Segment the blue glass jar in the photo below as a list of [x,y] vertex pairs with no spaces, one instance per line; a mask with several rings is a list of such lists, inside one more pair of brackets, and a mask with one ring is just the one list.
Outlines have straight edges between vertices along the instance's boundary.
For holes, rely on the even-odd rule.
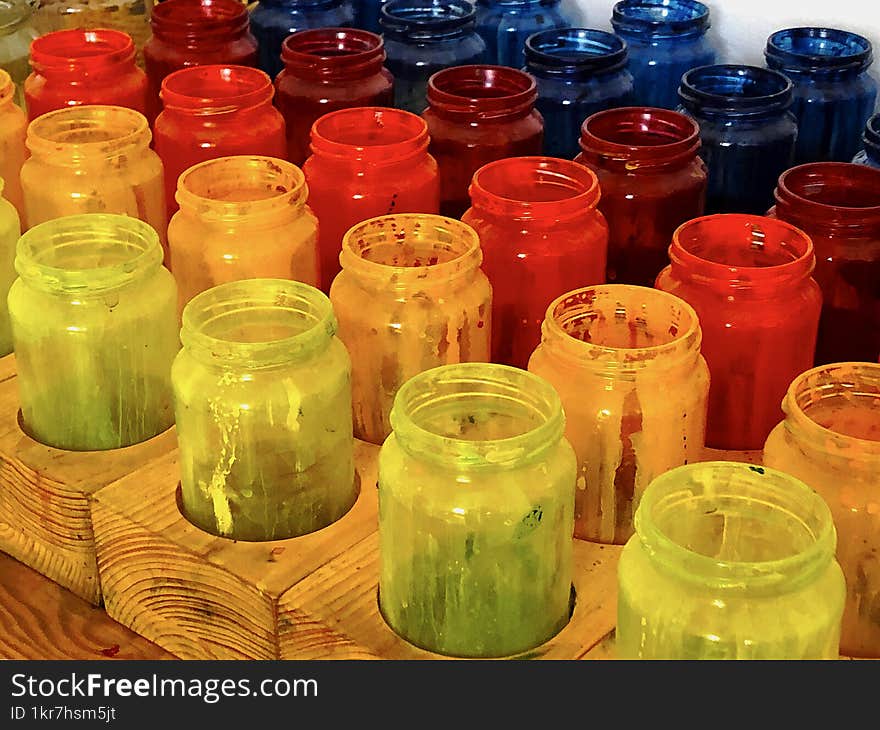
[[386,67],[394,77],[394,106],[418,115],[426,109],[427,81],[432,74],[448,67],[484,63],[488,60],[485,41],[475,32],[476,14],[474,5],[466,0],[391,0],[382,7],[380,18],[386,53]]
[[872,167],[880,168],[880,114],[876,114],[869,119],[867,123],[862,137],[863,143],[863,149],[856,154],[851,162]]
[[573,28],[545,31],[529,36],[525,45],[526,70],[536,78],[538,93],[536,107],[544,118],[544,154],[550,156],[571,159],[579,152],[580,127],[585,119],[596,112],[611,108],[631,105],[633,101],[633,79],[627,68],[627,44],[613,33],[592,29]]
[[381,31],[379,20],[381,9],[386,0],[354,0],[354,6],[355,18],[354,27],[379,34]]
[[716,49],[707,35],[710,24],[710,12],[707,6],[695,0],[622,0],[614,6],[611,23],[617,35],[624,39],[628,45],[629,69],[634,79],[635,105],[675,109],[678,104],[678,89],[683,74],[692,68],[714,64],[716,60]]
[[794,161],[798,164],[820,161],[850,161],[860,147],[864,125],[874,110],[877,94],[877,82],[867,71],[873,60],[871,43],[860,35],[842,30],[813,27],[802,27],[778,31],[769,37],[765,51],[766,65],[787,75],[794,85],[792,111],[798,121],[799,130]]
[[763,215],[773,205],[773,192],[779,175],[793,165],[795,145],[798,129],[795,117],[790,112],[793,87],[788,78],[779,72],[754,66],[736,65],[713,65],[693,69],[684,74],[679,90],[680,110],[695,119],[700,126],[701,146],[699,153],[708,167],[706,214],[735,212]]
[[525,64],[524,43],[529,36],[540,31],[572,27],[572,21],[568,12],[560,0],[477,0],[477,31],[486,42],[488,49],[489,63],[519,68]]
[[288,35],[301,30],[328,27],[354,27],[354,8],[350,0],[260,0],[251,10],[250,21],[251,30],[258,42],[258,67],[273,78],[283,69],[281,58],[281,45]]

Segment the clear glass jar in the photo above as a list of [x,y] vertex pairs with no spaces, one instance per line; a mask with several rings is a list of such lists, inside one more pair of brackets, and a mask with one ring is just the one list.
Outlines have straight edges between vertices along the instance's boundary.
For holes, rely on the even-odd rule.
[[15,100],[18,105],[25,109],[23,84],[30,72],[29,53],[31,42],[39,35],[33,25],[32,14],[37,3],[31,0],[0,0],[0,69],[9,74],[15,86]]
[[22,166],[27,156],[27,150],[25,141],[28,122],[25,112],[14,102],[16,92],[14,83],[8,73],[0,68],[0,179],[4,180],[3,197],[16,207],[23,227],[26,225],[20,174]]
[[618,568],[618,615],[616,642],[618,657],[629,659],[837,659],[845,592],[844,577],[834,555],[836,536],[829,506],[802,481],[773,469],[735,462],[707,462],[678,467],[656,478],[645,491],[635,517],[636,533],[623,549]]
[[878,168],[880,168],[880,114],[874,114],[867,122],[862,137],[863,148],[855,155],[852,161],[857,164]]
[[[7,295],[12,284],[17,277],[14,265],[16,246],[21,233],[20,219],[14,206],[4,197],[0,197],[0,357],[10,354],[13,349],[11,326],[9,317]],[[4,181],[0,177],[0,194],[4,193]]]
[[149,223],[158,233],[164,246],[167,221],[163,189],[164,174],[161,159],[149,148],[152,137],[147,120],[141,113],[124,107],[81,105],[50,112],[31,122],[27,130],[27,146],[31,154],[22,166],[21,176],[27,225],[31,226],[63,216],[81,213],[114,213],[128,215]]
[[777,31],[768,38],[765,53],[767,66],[785,74],[794,84],[792,112],[799,123],[794,159],[797,164],[821,161],[849,162],[858,150],[864,125],[874,111],[878,88],[877,81],[867,72],[873,60],[871,43],[867,38],[851,32],[822,27],[800,27]]
[[547,30],[568,28],[572,26],[572,14],[569,7],[569,0],[564,3],[560,0],[476,0],[477,20],[476,31],[486,42],[488,50],[488,63],[522,69],[525,63],[524,48],[526,39],[535,33]]
[[390,414],[396,393],[407,380],[423,371],[443,364],[489,360],[491,336],[491,286],[479,267],[482,259],[478,234],[464,223],[435,215],[401,214],[374,218],[351,228],[343,239],[340,261],[343,269],[333,282],[329,294],[339,321],[339,337],[355,357],[353,364],[352,391],[355,437],[380,445],[391,431]]
[[276,540],[298,536],[323,528],[345,515],[358,496],[354,473],[349,355],[335,334],[336,324],[328,297],[306,284],[278,279],[253,279],[222,284],[194,297],[183,310],[182,347],[172,369],[180,459],[182,508],[189,521],[212,534],[237,540]]
[[18,278],[10,289],[8,300],[13,336],[23,427],[37,441],[61,449],[89,451],[120,448],[149,439],[172,426],[174,419],[170,374],[172,362],[179,348],[176,286],[171,273],[162,266],[162,250],[155,229],[133,217],[121,215],[87,214],[62,217],[33,227],[19,239],[15,262]]
[[841,652],[848,656],[880,658],[880,512],[877,501],[877,488],[880,471],[880,365],[866,362],[848,362],[821,366],[799,375],[792,383],[783,402],[785,418],[770,434],[764,446],[764,463],[801,479],[818,492],[829,504],[838,533],[837,556],[846,577],[848,589],[841,636]]
[[564,294],[550,304],[542,329],[542,341],[529,360],[528,369],[550,382],[560,395],[566,416],[566,436],[578,456],[578,472],[575,511],[575,537],[599,542],[622,544],[633,534],[633,515],[641,496],[650,481],[671,468],[701,459],[704,444],[710,373],[700,351],[702,336],[696,312],[682,299],[654,289],[619,284],[580,289]]
[[697,67],[716,64],[716,48],[707,34],[710,27],[710,8],[697,0],[622,0],[614,5],[611,23],[615,33],[626,41],[628,49],[628,67],[634,79],[634,105],[674,109],[679,105],[678,90],[683,73]]
[[544,155],[570,159],[577,155],[580,127],[585,119],[596,112],[611,108],[631,105],[633,101],[633,77],[627,69],[627,44],[612,33],[594,29],[572,28],[572,29],[543,31],[530,36],[525,43],[525,69],[536,78],[538,91],[536,107],[544,119]]
[[412,378],[399,390],[391,416],[393,431],[381,448],[379,462],[380,611],[393,630],[413,645],[444,654],[475,657],[505,656],[530,649],[553,637],[567,622],[570,614],[575,454],[563,435],[564,417],[558,393],[543,379],[521,370],[493,364],[470,363],[437,367]]
[[177,201],[180,207],[169,222],[168,233],[171,267],[178,285],[181,308],[197,294],[221,283],[256,278],[292,279],[316,286],[319,281],[317,246],[317,221],[306,203],[308,188],[301,170],[288,162],[276,158],[252,156],[229,156],[207,161],[191,167],[178,180]]

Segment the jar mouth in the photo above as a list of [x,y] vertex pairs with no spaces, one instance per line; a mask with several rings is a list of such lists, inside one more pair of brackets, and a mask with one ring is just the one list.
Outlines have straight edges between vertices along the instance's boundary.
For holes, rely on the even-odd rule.
[[165,0],[154,5],[150,14],[150,22],[153,32],[183,34],[189,37],[201,37],[222,34],[233,34],[246,30],[249,26],[249,16],[246,6],[236,0]]
[[147,118],[139,112],[125,107],[105,105],[77,105],[49,112],[38,117],[29,124],[27,131],[27,145],[31,152],[59,156],[62,144],[64,152],[75,157],[97,156],[110,157],[136,145],[146,147],[152,138]]
[[512,68],[494,65],[467,65],[445,69],[434,74],[428,79],[427,98],[429,106],[459,113],[481,114],[485,117],[501,116],[531,108],[537,97],[537,87],[535,79],[529,74]]
[[535,33],[527,38],[524,47],[527,68],[551,74],[569,75],[573,73],[594,73],[615,71],[625,67],[627,60],[627,45],[625,41],[612,33],[596,29],[578,28],[552,29]]
[[181,340],[184,346],[198,358],[222,364],[231,361],[248,364],[254,367],[265,367],[293,362],[312,356],[325,347],[336,331],[336,321],[329,298],[312,286],[297,281],[278,279],[247,279],[221,284],[198,294],[185,305],[182,316]]
[[380,64],[385,58],[384,42],[381,36],[364,30],[345,28],[320,28],[300,31],[288,36],[282,43],[281,58],[285,65],[289,65],[299,70],[308,70],[319,75],[331,75],[337,73],[337,68],[343,66],[349,72],[362,66]]
[[162,81],[160,95],[166,109],[174,109],[197,115],[209,115],[227,113],[248,109],[271,101],[274,91],[272,80],[265,72],[255,68],[236,65],[206,65],[183,68],[170,74]]
[[695,0],[622,0],[614,5],[611,23],[616,32],[627,32],[658,37],[679,37],[706,32],[710,27],[710,11],[708,6]]
[[103,66],[108,67],[134,60],[135,54],[135,46],[131,37],[123,32],[110,29],[69,29],[52,32],[34,39],[30,47],[30,62],[36,72],[49,68],[54,71],[81,71],[84,66],[92,70]]
[[655,564],[689,583],[708,583],[717,588],[748,591],[806,583],[826,568],[832,559],[836,543],[836,533],[829,507],[819,495],[798,479],[777,470],[743,463],[716,461],[676,467],[654,479],[644,492],[634,519],[636,532]]
[[399,35],[404,35],[410,39],[428,42],[435,40],[443,40],[448,34],[459,32],[465,27],[475,25],[476,15],[474,4],[465,0],[391,0],[382,5],[378,21],[384,31]]
[[797,206],[796,217],[805,221],[820,223],[837,222],[849,225],[871,223],[880,226],[880,170],[866,166],[847,163],[824,162],[804,164],[785,171],[780,177],[774,195],[778,205],[787,209],[793,204]]
[[674,111],[648,107],[625,107],[598,112],[589,117],[582,123],[580,145],[583,152],[613,159],[629,161],[672,163],[684,157],[692,157],[700,147],[700,130],[698,124],[691,118]]
[[421,458],[447,464],[453,458],[456,467],[468,469],[481,468],[497,469],[526,463],[553,447],[563,434],[564,420],[561,401],[556,391],[547,381],[529,372],[508,366],[485,363],[461,363],[433,368],[414,376],[398,390],[390,416],[394,436],[405,450]]
[[91,213],[60,217],[34,226],[22,235],[16,246],[15,268],[20,277],[32,285],[48,291],[88,295],[105,292],[128,284],[162,265],[163,252],[157,232],[148,224],[131,216]]
[[7,0],[0,0],[0,33],[10,33],[17,27],[26,22],[33,14],[33,6],[29,3],[14,3]]
[[783,111],[789,108],[793,99],[793,83],[780,72],[755,66],[722,64],[698,67],[688,71],[683,75],[678,93],[683,106],[688,110],[695,113],[757,115]]
[[348,160],[368,158],[379,163],[396,162],[428,149],[428,126],[421,117],[406,111],[382,107],[357,107],[330,112],[316,120],[311,129],[311,147],[313,152]]
[[767,41],[765,56],[768,67],[786,72],[812,73],[851,71],[857,72],[864,71],[872,63],[872,44],[867,38],[844,30],[820,27],[798,27],[778,31],[772,34]]

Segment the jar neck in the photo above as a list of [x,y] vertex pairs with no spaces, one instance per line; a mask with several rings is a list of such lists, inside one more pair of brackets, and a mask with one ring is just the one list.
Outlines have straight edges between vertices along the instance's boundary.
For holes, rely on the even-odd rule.
[[865,71],[872,63],[872,45],[868,39],[854,33],[830,28],[812,27],[800,27],[778,31],[769,37],[765,51],[765,56],[768,67],[782,72],[787,75],[836,78],[853,77]]
[[791,105],[793,98],[793,86],[790,80],[777,71],[752,66],[734,65],[713,65],[696,68],[684,73],[678,93],[684,109],[696,117],[757,118],[783,114]]
[[694,38],[705,34],[710,27],[710,11],[706,5],[695,0],[622,0],[614,6],[611,23],[616,33],[641,39],[679,39]]
[[424,44],[441,42],[462,37],[475,31],[476,15],[473,4],[465,0],[445,0],[441,2],[430,0],[392,0],[382,5],[379,21],[384,37],[409,44]]
[[627,65],[627,47],[625,41],[611,33],[593,29],[571,28],[548,30],[536,33],[526,39],[524,51],[527,71],[542,77],[556,77],[574,80],[591,78],[598,75],[619,71]]
[[233,65],[206,65],[183,68],[170,74],[162,81],[160,94],[166,111],[193,116],[211,116],[255,111],[270,105],[274,94],[274,89],[271,78],[265,73],[255,68]]
[[507,366],[484,363],[462,363],[434,368],[418,374],[405,383],[396,395],[390,417],[394,435],[401,448],[415,458],[436,463],[448,469],[467,472],[473,470],[501,470],[522,467],[540,458],[556,445],[563,436],[565,421],[559,396],[548,382],[530,372]]
[[329,82],[351,80],[369,77],[381,72],[386,56],[382,36],[363,30],[341,28],[323,28],[301,31],[288,36],[282,44],[281,56],[286,72],[298,78]]
[[337,325],[330,301],[322,292],[304,283],[280,279],[248,279],[219,285],[197,295],[183,308],[181,340],[186,351],[199,361],[211,366],[254,369],[276,367],[300,362],[313,358],[326,350],[335,334]]
[[552,224],[560,220],[586,215],[595,209],[600,199],[599,182],[594,172],[576,162],[550,157],[513,157],[492,162],[477,170],[468,189],[473,207],[491,215],[516,220],[538,221]]
[[82,214],[58,218],[32,227],[19,239],[16,250],[15,268],[22,281],[32,287],[54,294],[79,298],[102,295],[133,283],[155,273],[162,265],[163,251],[156,231],[146,223],[129,216],[101,214]]
[[150,24],[153,36],[164,43],[178,47],[192,50],[216,48],[249,35],[249,16],[246,6],[236,0],[165,0],[153,6],[150,16]]
[[797,285],[809,278],[815,265],[815,257],[811,239],[801,230],[780,220],[753,215],[739,214],[717,214],[697,218],[682,224],[674,233],[669,252],[672,268],[682,277],[700,283],[708,283],[736,289],[751,289],[760,294],[774,296],[787,295],[782,287]]
[[634,519],[635,531],[653,565],[660,571],[684,583],[749,595],[765,595],[796,590],[821,575],[835,557],[836,533],[829,508],[819,495],[798,479],[773,469],[734,462],[704,462],[675,468],[654,479],[644,492]]
[[342,268],[368,287],[381,292],[407,290],[416,287],[421,291],[437,287],[462,286],[478,269],[483,259],[478,236],[471,227],[459,221],[432,214],[399,214],[370,219],[351,228],[343,237],[340,261]]
[[676,112],[653,108],[627,107],[600,112],[587,118],[581,128],[580,146],[583,160],[599,168],[627,174],[648,173],[684,167],[695,159],[700,146],[699,127],[693,119]]
[[866,124],[865,130],[863,134],[863,141],[866,153],[871,159],[880,163],[880,113],[872,116]]
[[115,77],[135,67],[135,46],[131,37],[123,32],[107,29],[86,30],[82,29],[71,29],[52,32],[33,40],[30,47],[30,63],[35,73],[50,78],[71,79],[75,80],[98,77]]
[[449,68],[432,75],[428,81],[427,100],[430,109],[438,116],[460,124],[466,124],[482,121],[507,121],[524,117],[532,112],[537,96],[537,87],[534,78],[523,72],[509,67],[482,65],[471,65]]

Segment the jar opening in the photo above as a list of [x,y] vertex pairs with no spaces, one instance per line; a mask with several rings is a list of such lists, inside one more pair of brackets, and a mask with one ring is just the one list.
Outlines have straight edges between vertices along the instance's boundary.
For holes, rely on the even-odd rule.
[[377,57],[384,51],[384,44],[381,36],[367,31],[347,28],[320,28],[296,32],[287,37],[282,44],[282,60],[287,63],[306,64],[316,64],[319,58],[330,60],[340,58],[355,62],[363,55],[364,59]]
[[27,145],[32,152],[58,156],[60,144],[68,147],[66,151],[74,154],[110,156],[121,152],[133,145],[147,145],[151,138],[148,122],[144,115],[134,110],[123,107],[96,105],[78,105],[49,112],[33,120],[27,129]]
[[539,70],[550,73],[591,72],[610,72],[624,67],[627,59],[627,46],[625,41],[612,33],[595,29],[577,28],[555,29],[538,32],[528,37],[525,43],[525,54],[528,67],[533,70]]
[[[821,219],[833,213],[844,215],[862,215],[872,212],[880,218],[880,170],[865,166],[848,163],[810,163],[789,169],[781,175],[776,199],[784,204],[793,201],[810,205],[810,210]],[[827,208],[840,209],[832,212]]]
[[235,0],[165,0],[154,5],[150,14],[150,22],[154,32],[172,32],[201,35],[225,31],[243,30],[249,26],[249,18],[246,6]]
[[126,33],[109,29],[86,30],[82,29],[71,29],[52,32],[33,40],[30,47],[30,59],[34,69],[77,66],[80,62],[103,61],[109,64],[133,60],[135,53],[135,47],[132,38]]
[[508,158],[487,164],[476,172],[472,184],[489,195],[509,201],[526,204],[568,201],[598,194],[598,181],[594,173],[579,164],[556,158],[523,157],[519,158]]
[[466,26],[476,23],[475,5],[465,0],[443,2],[436,0],[392,0],[383,4],[380,11],[379,22],[384,31],[404,35],[411,39],[426,42],[443,39],[446,33],[460,31]]
[[778,31],[770,36],[767,43],[765,54],[769,67],[789,72],[804,72],[839,71],[847,70],[860,71],[868,67],[872,60],[872,46],[869,40],[856,34],[836,29],[816,27],[800,27]]
[[166,107],[199,114],[215,114],[238,111],[251,108],[260,104],[270,102],[275,90],[270,77],[259,69],[234,65],[207,65],[183,68],[170,74],[162,81],[160,95]]
[[428,139],[427,124],[421,117],[401,110],[378,107],[359,107],[332,112],[321,117],[314,123],[311,133],[312,151],[349,159],[369,156],[380,162],[394,162],[427,149]]
[[788,78],[779,72],[754,66],[734,65],[712,65],[692,69],[683,75],[678,94],[685,108],[698,113],[729,113],[762,114],[780,112],[790,107],[793,96],[793,84]]
[[695,0],[622,0],[613,7],[612,24],[617,31],[628,30],[656,35],[667,34],[673,35],[692,30],[706,31],[709,26],[709,7]]
[[450,112],[486,114],[490,116],[503,116],[521,113],[531,109],[537,96],[536,82],[529,74],[507,67],[487,65],[467,65],[443,70],[432,75],[428,82],[427,98],[430,107],[436,112]]

